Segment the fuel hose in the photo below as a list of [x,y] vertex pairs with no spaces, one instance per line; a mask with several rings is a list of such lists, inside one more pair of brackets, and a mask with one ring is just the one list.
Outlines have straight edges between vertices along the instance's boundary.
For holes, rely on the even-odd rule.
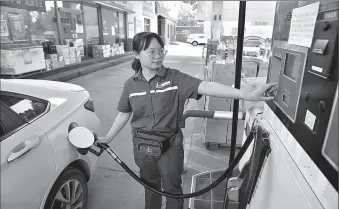
[[256,137],[255,130],[252,126],[252,131],[248,134],[247,138],[239,152],[229,166],[221,176],[215,181],[211,184],[205,188],[196,192],[192,193],[184,194],[174,194],[159,190],[154,188],[133,172],[119,157],[115,152],[115,151],[111,149],[109,145],[105,143],[97,143],[96,146],[98,147],[103,151],[107,151],[110,156],[131,176],[138,182],[145,187],[153,192],[166,197],[178,199],[183,199],[195,197],[199,196],[211,190],[221,183],[224,179],[231,176],[233,170],[239,162],[240,160],[243,156],[253,140]]

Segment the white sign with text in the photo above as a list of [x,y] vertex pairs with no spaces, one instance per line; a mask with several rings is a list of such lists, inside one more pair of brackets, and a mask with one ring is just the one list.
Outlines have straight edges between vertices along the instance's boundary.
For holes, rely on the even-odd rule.
[[288,43],[291,44],[307,47],[311,47],[314,31],[316,19],[318,14],[319,6],[319,2],[315,2],[317,3],[309,4],[309,5],[298,8],[293,9],[289,37]]

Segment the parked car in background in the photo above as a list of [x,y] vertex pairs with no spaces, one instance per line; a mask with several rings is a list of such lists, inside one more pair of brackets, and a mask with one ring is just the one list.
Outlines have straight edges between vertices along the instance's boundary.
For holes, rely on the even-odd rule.
[[87,184],[98,158],[93,154],[80,155],[77,150],[68,140],[68,133],[69,125],[74,122],[95,132],[100,133],[100,122],[94,111],[94,105],[88,92],[80,86],[61,82],[23,79],[1,79],[0,101],[1,111],[0,131],[1,149],[1,209],[42,209],[67,208],[86,209],[88,193]]
[[209,38],[207,35],[203,34],[189,34],[187,38],[187,42],[193,45],[194,46],[196,46],[200,44],[207,44],[207,42]]
[[243,48],[243,55],[247,56],[258,57],[260,54],[260,47],[261,43],[265,40],[263,38],[255,36],[247,36],[249,37],[244,37]]

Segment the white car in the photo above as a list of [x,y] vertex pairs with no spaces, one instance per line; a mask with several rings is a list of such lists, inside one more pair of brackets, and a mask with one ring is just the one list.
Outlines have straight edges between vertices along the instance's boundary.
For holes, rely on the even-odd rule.
[[98,158],[94,154],[80,155],[75,147],[68,140],[69,127],[72,121],[97,133],[100,133],[100,122],[94,111],[94,106],[89,94],[86,90],[79,86],[62,82],[22,79],[0,79],[1,83],[0,99],[1,111],[0,131],[1,149],[1,209],[86,209],[88,193],[87,184]]
[[247,56],[258,57],[260,54],[260,46],[264,39],[263,39],[259,37],[254,36],[252,37],[246,37],[244,38],[243,47],[243,55]]
[[189,34],[187,38],[187,42],[193,45],[194,46],[196,46],[200,44],[207,44],[207,42],[209,38],[207,35],[203,34]]

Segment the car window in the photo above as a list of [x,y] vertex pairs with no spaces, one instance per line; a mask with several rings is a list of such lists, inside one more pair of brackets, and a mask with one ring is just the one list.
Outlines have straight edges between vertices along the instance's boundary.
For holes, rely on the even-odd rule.
[[0,138],[2,138],[6,133],[6,132],[3,126],[1,120],[0,123]]
[[9,135],[13,133],[25,124],[25,121],[12,111],[8,109],[8,107],[4,105],[2,101],[0,101],[0,113],[1,129],[2,129],[0,138],[1,140],[1,141],[7,137]]
[[203,36],[199,36],[199,38],[206,38]]
[[48,102],[43,100],[26,96],[20,95],[9,95],[1,93],[0,95],[1,99],[2,102],[18,115],[23,118],[26,122],[30,122],[44,113],[48,107]]

